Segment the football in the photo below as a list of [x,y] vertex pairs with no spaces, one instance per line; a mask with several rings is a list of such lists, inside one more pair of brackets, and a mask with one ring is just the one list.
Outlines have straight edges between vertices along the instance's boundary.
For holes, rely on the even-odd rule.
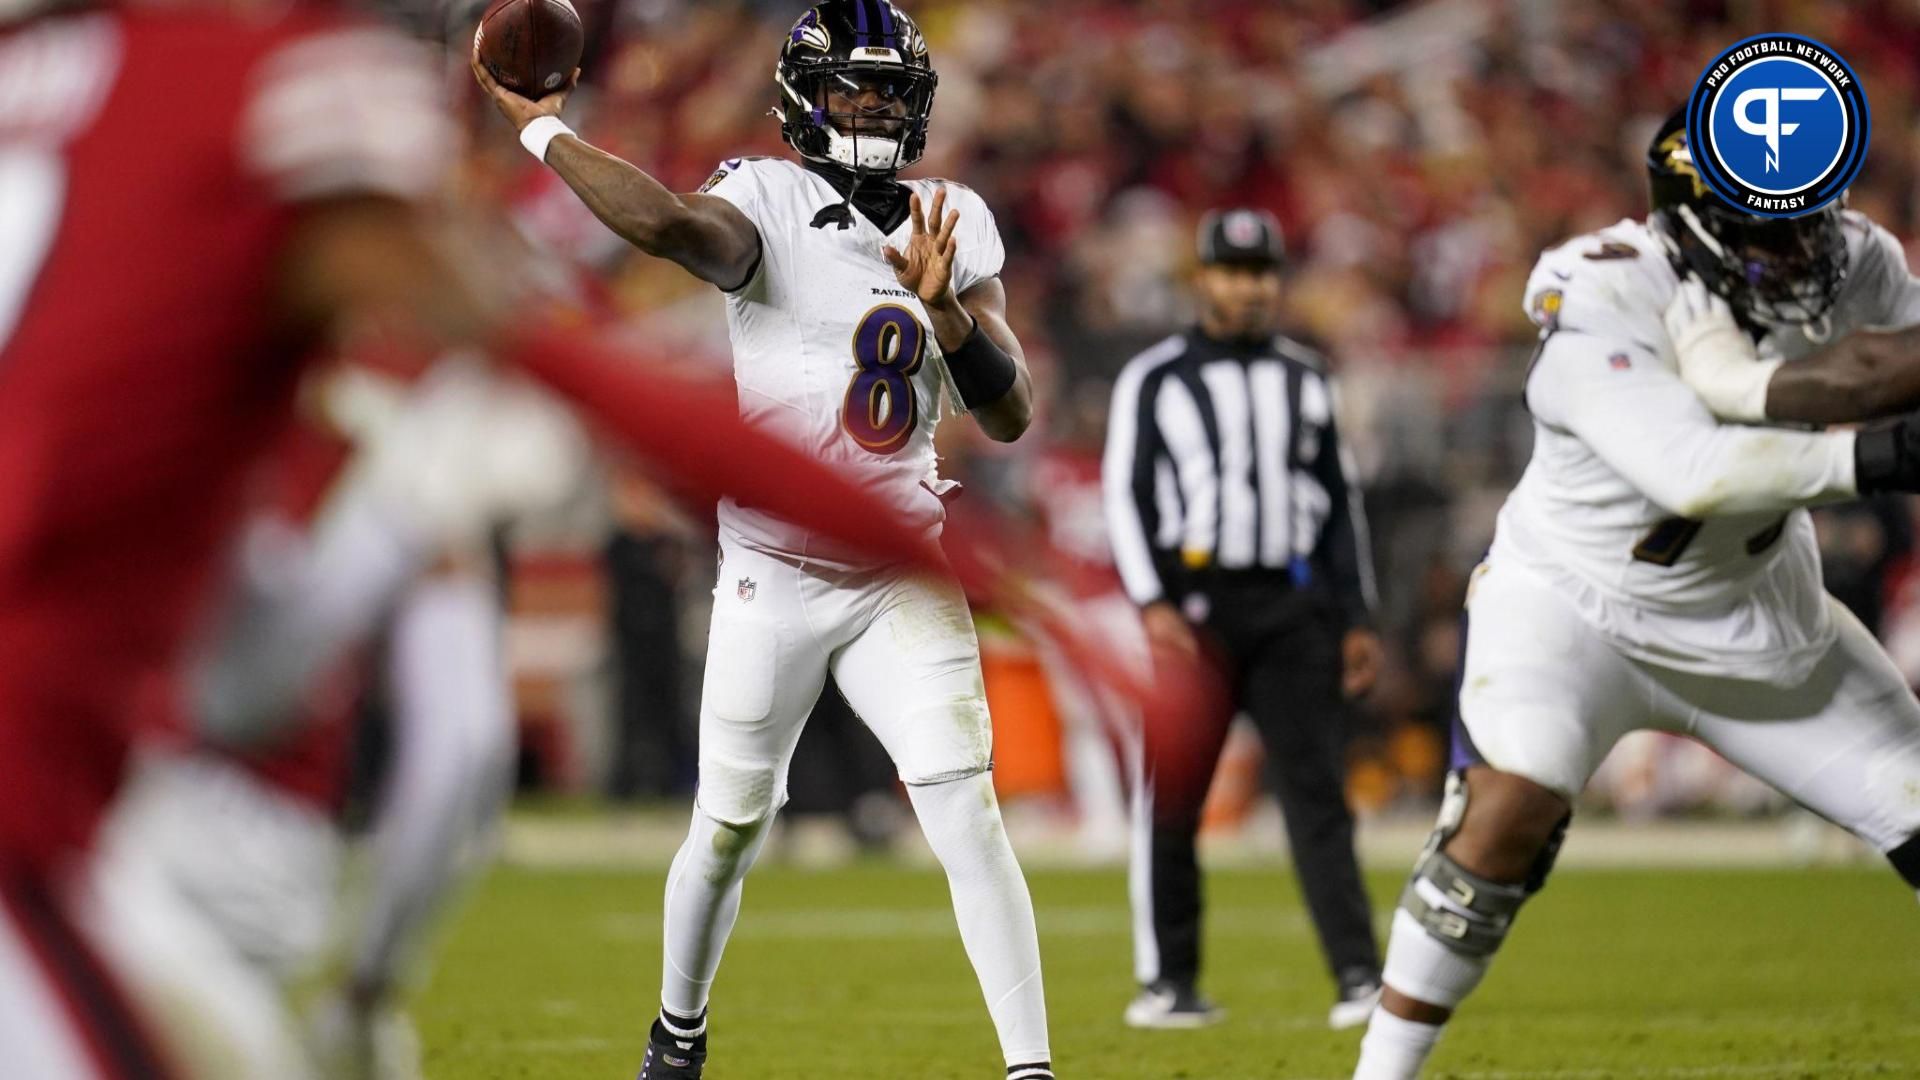
[[527,98],[538,99],[566,87],[583,54],[584,34],[580,16],[569,0],[501,0],[489,8],[476,30],[476,43],[480,57],[492,76],[503,86]]

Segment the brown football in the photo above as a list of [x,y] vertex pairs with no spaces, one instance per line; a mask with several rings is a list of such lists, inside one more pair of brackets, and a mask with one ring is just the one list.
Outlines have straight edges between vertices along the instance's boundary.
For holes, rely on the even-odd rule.
[[487,10],[475,32],[480,58],[494,78],[506,88],[533,100],[565,88],[583,53],[584,35],[581,18],[569,0],[500,0]]

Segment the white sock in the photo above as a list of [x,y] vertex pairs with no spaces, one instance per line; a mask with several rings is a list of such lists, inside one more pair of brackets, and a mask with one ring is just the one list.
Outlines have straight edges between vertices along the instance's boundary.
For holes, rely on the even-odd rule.
[[[1384,969],[1385,985],[1414,1000],[1449,1009],[1456,1008],[1481,981],[1492,957],[1463,955],[1430,934],[1406,908],[1395,909]],[[1383,1007],[1374,1009],[1353,1080],[1414,1080],[1441,1034],[1442,1025],[1415,1022],[1392,1014]]]
[[982,988],[1008,1066],[1050,1061],[1044,994],[1034,914],[1028,888],[1005,833],[989,774],[983,774],[935,784],[908,786],[909,797],[930,846],[946,871],[962,941]]
[[1401,906],[1394,913],[1383,972],[1384,982],[1414,1000],[1451,1010],[1459,1005],[1477,986],[1489,968],[1492,957],[1463,954],[1429,933],[1411,913]]
[[771,818],[747,827],[722,824],[695,806],[688,838],[673,861],[665,892],[662,993],[662,1007],[683,1017],[699,1017],[706,1008],[710,989],[728,938],[738,916],[745,876],[760,852],[770,830]]
[[374,867],[353,946],[353,978],[361,987],[377,989],[415,977],[429,933],[446,903],[485,861],[483,857],[507,798],[514,738],[501,652],[498,604],[491,579],[466,576],[428,578],[409,590],[394,615],[389,678],[394,726],[392,764],[368,843]]
[[1442,1025],[1418,1023],[1392,1014],[1378,1007],[1373,1014],[1361,1045],[1361,1054],[1352,1080],[1415,1080],[1443,1030]]

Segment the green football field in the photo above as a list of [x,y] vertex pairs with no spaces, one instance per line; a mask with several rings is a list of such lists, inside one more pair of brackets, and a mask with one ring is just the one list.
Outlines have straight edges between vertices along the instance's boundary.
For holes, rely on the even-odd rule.
[[[1529,906],[1491,976],[1443,1042],[1428,1075],[1487,1078],[1920,1077],[1920,906],[1892,873],[1861,868],[1794,871],[1563,870]],[[986,1079],[1002,1074],[995,1044],[937,873],[878,867],[812,872],[769,867],[756,871],[714,995],[710,1080]],[[501,870],[480,887],[456,924],[418,1012],[433,1080],[631,1078],[637,1070],[658,985],[660,873]],[[1196,1032],[1134,1032],[1119,1021],[1130,990],[1128,921],[1117,871],[1031,873],[1041,932],[1057,1069],[1063,1078],[1338,1078],[1350,1071],[1360,1033],[1324,1029],[1329,993],[1295,889],[1285,872],[1223,871],[1210,876],[1206,987],[1230,1011],[1225,1025]],[[1392,897],[1397,879],[1373,876],[1376,900]]]

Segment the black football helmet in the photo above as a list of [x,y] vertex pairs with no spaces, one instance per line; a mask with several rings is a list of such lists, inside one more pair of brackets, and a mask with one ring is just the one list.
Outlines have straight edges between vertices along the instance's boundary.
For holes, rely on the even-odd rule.
[[[790,31],[775,70],[781,96],[776,111],[784,140],[809,161],[834,164],[859,173],[894,174],[922,157],[937,79],[929,60],[928,46],[914,21],[888,0],[825,0],[804,13]],[[886,111],[829,112],[829,89],[850,97],[866,89],[877,90],[887,103]],[[893,112],[894,102],[905,106],[904,116]]]
[[1684,108],[1672,114],[1655,135],[1647,159],[1652,209],[1649,221],[1665,236],[1678,273],[1692,272],[1727,301],[1737,315],[1752,328],[1797,324],[1812,332],[1830,312],[1848,272],[1848,255],[1840,218],[1844,197],[1810,214],[1789,219],[1744,214],[1712,191],[1700,176],[1689,145]]

